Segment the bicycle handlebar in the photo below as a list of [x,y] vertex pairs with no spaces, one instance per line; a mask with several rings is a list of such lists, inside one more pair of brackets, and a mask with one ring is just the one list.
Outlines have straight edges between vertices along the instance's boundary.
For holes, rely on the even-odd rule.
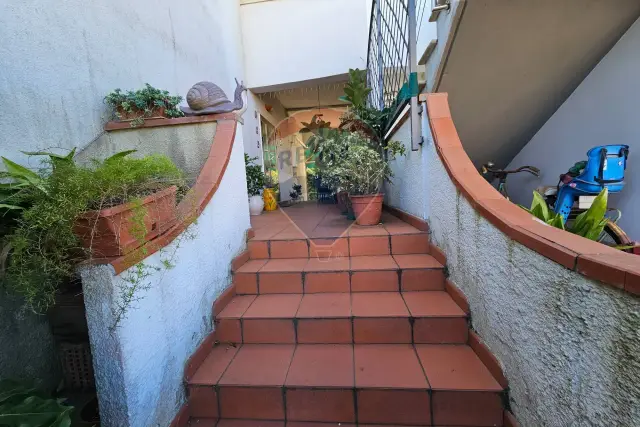
[[526,165],[513,170],[507,170],[495,168],[495,166],[492,162],[488,162],[482,166],[482,170],[483,174],[492,173],[499,177],[505,177],[510,174],[514,174],[522,172],[527,172],[537,177],[541,174],[539,169],[533,166]]

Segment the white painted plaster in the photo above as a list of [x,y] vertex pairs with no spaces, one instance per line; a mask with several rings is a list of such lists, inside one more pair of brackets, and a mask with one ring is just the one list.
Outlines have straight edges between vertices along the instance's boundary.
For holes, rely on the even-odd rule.
[[406,156],[397,156],[395,160],[390,160],[389,164],[394,175],[391,182],[385,184],[385,203],[406,212],[423,219],[427,219],[428,192],[426,180],[427,175],[425,170],[426,160],[426,151],[422,147],[417,151],[411,151],[411,122],[409,117],[389,139],[401,142],[405,146]]
[[640,20],[636,22],[592,71],[564,103],[511,162],[509,168],[530,164],[542,169],[540,179],[524,174],[509,177],[509,189],[511,197],[520,204],[529,206],[534,188],[543,185],[556,185],[560,174],[565,173],[575,162],[586,159],[586,152],[594,146],[609,144],[626,144],[630,146],[630,154],[626,177],[626,186],[621,193],[610,196],[610,205],[622,210],[623,216],[619,224],[634,240],[640,240],[640,223],[637,219],[640,214],[640,123],[638,119],[638,104],[640,97],[640,56],[637,49],[640,44]]
[[[145,280],[149,289],[138,291],[139,298],[115,331],[109,330],[114,321],[112,311],[119,298],[118,291],[134,267],[114,277],[112,267],[102,266],[83,269],[82,276],[102,421],[104,427],[143,427],[168,426],[185,399],[183,373],[186,362],[206,335],[212,330],[212,303],[231,283],[230,265],[233,258],[245,248],[245,233],[250,226],[244,168],[242,136],[238,128],[230,161],[219,188],[195,224],[162,251],[147,258],[144,264],[161,268]],[[175,267],[167,270],[161,266],[162,259],[171,259]]]
[[366,68],[367,43],[368,35],[367,4],[366,0],[277,0],[241,5],[243,43],[248,87],[254,88],[265,87],[306,80],[344,74],[351,68]]
[[446,253],[450,278],[465,294],[470,304],[472,325],[500,362],[509,381],[509,403],[522,427],[559,426],[640,426],[640,300],[629,294],[588,279],[556,263],[510,239],[475,211],[451,181],[434,147],[430,143],[427,158],[428,182],[431,193],[429,221],[433,242]]
[[[165,0],[96,0],[89,3],[75,0],[54,3],[46,0],[6,0],[0,3],[0,56],[3,62],[0,77],[0,153],[23,164],[27,159],[19,150],[35,150],[56,147],[67,149],[74,147],[83,148],[101,133],[109,115],[102,98],[114,88],[135,89],[142,87],[145,82],[183,96],[195,82],[211,79],[231,97],[235,86],[234,77],[243,78],[242,47],[240,33],[238,1],[209,0],[182,3]],[[37,167],[37,160],[30,160]]]

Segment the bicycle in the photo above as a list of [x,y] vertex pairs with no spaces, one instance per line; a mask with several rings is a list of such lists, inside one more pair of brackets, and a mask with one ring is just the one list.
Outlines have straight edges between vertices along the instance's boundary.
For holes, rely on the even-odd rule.
[[[627,234],[616,224],[621,217],[621,212],[617,209],[610,208],[608,212],[615,212],[615,217],[607,218],[607,223],[603,231],[598,239],[598,242],[615,247],[623,247],[625,252],[633,252],[633,248],[634,244]],[[509,200],[507,185],[507,179],[509,175],[526,172],[537,177],[540,177],[540,170],[533,166],[527,165],[511,170],[505,170],[496,168],[494,163],[488,162],[482,166],[482,171],[483,175],[492,174],[495,179],[498,179],[498,190],[503,196]],[[560,191],[561,185],[568,183],[567,174],[562,174],[558,185],[554,187],[543,187],[538,189],[550,209],[560,213],[562,208],[557,202],[557,196]],[[590,205],[589,202],[594,200],[586,200],[583,198],[591,196],[579,196],[579,205],[583,208],[576,208],[572,207],[565,217],[565,222],[572,222],[581,213],[587,210]],[[565,209],[562,213],[567,213]]]

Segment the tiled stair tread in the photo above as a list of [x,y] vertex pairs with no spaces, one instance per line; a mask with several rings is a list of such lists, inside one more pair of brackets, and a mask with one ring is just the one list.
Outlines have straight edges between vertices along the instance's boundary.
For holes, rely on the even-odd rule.
[[498,392],[503,390],[470,347],[466,345],[359,344],[313,344],[307,345],[267,344],[246,344],[237,348],[220,345],[215,347],[188,384],[192,386],[204,385],[235,386],[268,386],[301,388],[396,389],[476,391]]
[[302,318],[338,318],[361,317],[467,317],[446,291],[422,291],[420,292],[377,292],[355,293],[291,294],[281,294],[245,295],[235,296],[217,317],[218,319],[261,318],[279,318],[283,319]]
[[402,269],[440,269],[445,268],[433,257],[426,254],[415,254],[413,255],[382,255],[328,258],[293,258],[271,259],[250,260],[239,268],[235,273],[265,273],[288,272],[343,271],[393,270]]

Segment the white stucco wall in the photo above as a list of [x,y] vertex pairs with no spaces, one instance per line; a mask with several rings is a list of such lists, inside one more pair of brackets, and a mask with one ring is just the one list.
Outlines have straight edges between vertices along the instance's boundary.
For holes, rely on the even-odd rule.
[[450,278],[465,294],[470,304],[472,325],[500,362],[509,382],[509,400],[512,410],[523,427],[558,426],[640,426],[640,339],[640,300],[629,294],[591,280],[565,268],[512,240],[475,211],[451,181],[429,137],[427,158],[428,182],[431,194],[429,222],[433,242],[446,252]]
[[[82,271],[83,283],[101,413],[102,425],[106,427],[145,427],[168,426],[185,399],[183,377],[186,362],[206,335],[212,330],[212,303],[231,283],[230,262],[245,246],[245,232],[250,227],[245,180],[242,137],[239,128],[229,164],[218,189],[198,220],[180,237],[161,252],[147,258],[144,264],[161,269],[143,281],[149,287],[136,293],[139,298],[115,331],[109,330],[114,321],[112,310],[119,300],[119,289],[134,267],[115,277],[110,266],[91,267]],[[175,267],[167,270],[161,267],[161,259],[171,259]],[[183,238],[186,232],[194,238]]]
[[619,224],[634,240],[640,240],[640,222],[636,220],[640,212],[640,153],[640,121],[637,116],[640,96],[640,56],[637,49],[640,44],[640,21],[637,21],[586,78],[574,92],[511,162],[509,168],[530,164],[542,169],[540,179],[524,174],[509,177],[509,193],[516,202],[528,206],[532,198],[532,190],[541,185],[555,185],[560,174],[566,172],[575,162],[586,159],[586,152],[594,146],[610,144],[626,144],[630,146],[630,154],[626,177],[627,185],[620,194],[610,196],[610,205],[623,211],[623,216]]
[[426,157],[427,152],[422,147],[417,151],[411,151],[411,119],[408,118],[389,139],[401,142],[405,146],[406,156],[397,156],[395,160],[390,160],[389,164],[394,175],[391,182],[386,183],[384,188],[385,194],[385,203],[425,220],[428,214],[428,207],[429,189],[427,184]]
[[236,0],[204,0],[197,2],[178,3],[167,0],[96,0],[89,3],[78,0],[59,2],[48,0],[19,1],[7,0],[0,2],[0,56],[3,62],[0,77],[0,150],[3,156],[22,162],[27,160],[19,151],[58,147],[68,149],[75,147],[83,148],[101,133],[108,116],[103,97],[114,88],[135,89],[142,87],[145,82],[183,96],[194,83],[203,80],[214,81],[230,96],[235,88],[234,77],[243,78],[242,48],[239,27],[239,6]]
[[[135,89],[142,87],[145,82],[183,96],[194,83],[203,80],[210,80],[221,86],[229,96],[235,88],[234,77],[243,78],[244,71],[240,32],[239,3],[231,0],[206,0],[182,3],[165,0],[97,0],[89,2],[70,0],[59,2],[48,0],[3,0],[0,7],[0,154],[24,165],[38,166],[40,159],[30,159],[19,152],[47,149],[69,150],[74,147],[84,148],[102,134],[104,123],[110,118],[103,97],[114,88]],[[0,343],[13,343],[4,346],[0,363],[0,377],[10,376],[56,384],[58,365],[46,319],[19,312],[19,305],[0,295]],[[25,354],[29,355],[30,363],[24,364]],[[18,365],[24,366],[25,370],[13,370]]]
[[242,29],[247,81],[250,88],[266,87],[306,80],[344,74],[351,68],[366,69],[368,30],[367,0],[275,0],[271,1],[246,4],[241,6]]

